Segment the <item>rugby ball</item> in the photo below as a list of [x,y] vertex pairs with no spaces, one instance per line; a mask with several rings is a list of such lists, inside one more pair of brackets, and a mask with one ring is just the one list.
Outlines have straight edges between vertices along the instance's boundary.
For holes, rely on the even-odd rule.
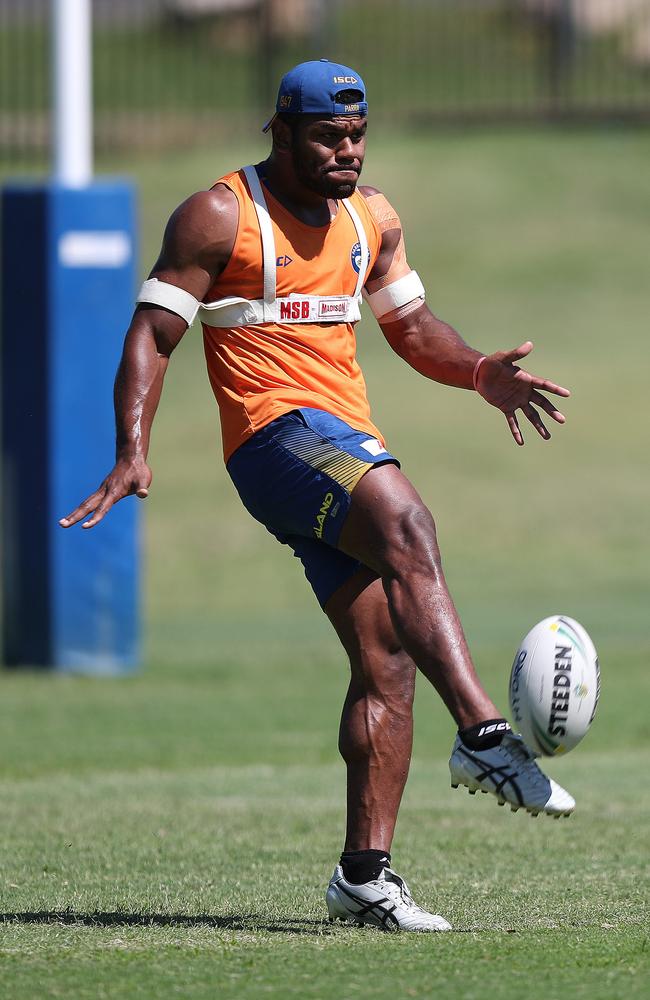
[[600,677],[597,653],[589,635],[579,623],[565,615],[555,615],[538,622],[524,638],[517,651],[510,676],[509,695],[513,727],[518,729],[531,749],[544,756],[554,756],[567,753],[583,739],[595,716],[600,690]]

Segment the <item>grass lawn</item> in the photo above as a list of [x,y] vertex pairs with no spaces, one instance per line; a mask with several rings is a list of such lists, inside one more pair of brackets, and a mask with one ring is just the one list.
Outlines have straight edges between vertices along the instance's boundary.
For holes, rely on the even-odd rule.
[[[426,683],[418,684],[414,762],[392,853],[419,900],[452,920],[456,934],[418,937],[328,926],[322,896],[342,838],[344,769],[336,754],[336,729],[347,675],[344,660],[295,563],[241,508],[220,463],[217,415],[205,375],[199,331],[188,333],[172,362],[150,453],[156,480],[146,508],[146,664],[140,675],[114,681],[11,673],[0,676],[0,980],[3,1000],[127,998],[389,997],[610,998],[647,996],[650,988],[647,906],[650,849],[648,580],[646,383],[649,135],[639,131],[541,131],[386,137],[370,148],[365,179],[384,189],[401,211],[411,259],[427,286],[430,305],[485,351],[534,340],[530,368],[572,387],[567,424],[548,445],[528,434],[526,449],[513,446],[503,419],[472,395],[428,384],[395,358],[367,318],[359,330],[359,349],[376,420],[436,516],[447,572],[482,676],[504,707],[510,662],[519,640],[535,621],[560,609],[587,626],[602,656],[602,699],[594,728],[581,747],[548,769],[579,801],[571,820],[531,819],[449,788],[446,762],[453,726]],[[111,168],[135,171],[142,187],[143,271],[154,258],[165,218],[180,199],[232,166],[264,154],[262,146],[180,154]]]

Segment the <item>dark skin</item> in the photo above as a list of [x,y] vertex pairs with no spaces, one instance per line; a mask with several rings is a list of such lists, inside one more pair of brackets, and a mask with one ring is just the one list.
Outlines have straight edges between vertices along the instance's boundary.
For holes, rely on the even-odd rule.
[[[429,679],[443,699],[460,729],[501,715],[479,682],[442,569],[433,518],[411,483],[395,465],[373,467],[356,486],[338,546],[365,566],[329,599],[325,609],[350,659],[351,681],[342,713],[339,744],[348,771],[348,812],[345,848],[390,850],[397,814],[408,772],[412,741],[412,707],[416,667]],[[153,478],[147,460],[151,429],[170,357],[186,330],[183,319],[160,307],[138,306],[129,327],[115,384],[116,464],[99,488],[59,523],[66,528],[81,522],[86,531],[99,523],[115,503],[129,495],[146,498]],[[325,226],[340,209],[336,202],[355,191],[364,158],[367,121],[359,116],[313,117],[294,132],[280,119],[273,123],[273,150],[258,170],[265,185],[302,223]],[[151,276],[181,287],[202,300],[231,257],[238,225],[236,196],[221,184],[211,190],[195,193],[173,213],[166,230],[162,250]],[[471,390],[479,352],[467,345],[453,328],[437,318],[424,302],[406,317],[379,324],[392,349],[422,375],[445,384]],[[544,393],[567,397],[570,391],[519,369],[517,365],[533,348],[527,341],[518,348],[489,355],[479,368],[477,387],[483,398],[503,412],[516,444],[524,444],[516,414],[523,413],[543,439],[551,437],[538,411],[563,424],[564,418]],[[379,255],[366,284],[371,287],[388,272],[401,231],[393,228],[384,233]],[[377,189],[360,187],[363,196],[375,194]]]

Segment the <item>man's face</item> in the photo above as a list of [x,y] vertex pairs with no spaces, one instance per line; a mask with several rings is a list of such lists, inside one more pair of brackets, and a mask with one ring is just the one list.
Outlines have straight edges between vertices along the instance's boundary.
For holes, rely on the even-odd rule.
[[367,120],[364,116],[337,116],[312,121],[299,127],[294,134],[291,150],[294,168],[298,179],[309,190],[326,198],[340,199],[349,197],[355,191],[365,155]]

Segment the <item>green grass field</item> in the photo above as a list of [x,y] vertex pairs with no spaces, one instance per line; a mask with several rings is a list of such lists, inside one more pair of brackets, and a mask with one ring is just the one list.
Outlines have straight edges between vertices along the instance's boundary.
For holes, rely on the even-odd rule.
[[[411,263],[424,278],[431,306],[485,351],[535,340],[530,368],[571,386],[567,425],[547,445],[529,434],[523,451],[511,443],[505,421],[472,395],[427,384],[392,354],[371,322],[363,322],[358,339],[375,418],[436,516],[448,574],[480,671],[504,708],[511,658],[522,635],[536,620],[559,609],[576,617],[591,631],[602,658],[602,700],[594,728],[580,748],[548,768],[579,802],[571,820],[533,819],[449,788],[446,762],[454,727],[425,682],[418,687],[415,754],[392,856],[422,902],[449,917],[457,932],[443,936],[386,936],[371,929],[331,928],[324,918],[323,890],[342,844],[344,772],[335,750],[338,715],[346,683],[346,663],[295,562],[242,510],[221,465],[217,416],[204,371],[200,334],[190,332],[172,361],[150,456],[156,479],[146,507],[146,664],[140,675],[120,681],[7,673],[0,678],[0,989],[4,1000],[138,998],[373,997],[611,999],[647,996],[650,988],[647,907],[650,849],[649,596],[647,429],[647,285],[650,134],[625,131],[548,131],[387,138],[370,146],[365,179],[385,190],[402,212]],[[254,147],[175,155],[137,167],[142,191],[143,271],[155,255],[164,219],[184,194],[263,151]]]

